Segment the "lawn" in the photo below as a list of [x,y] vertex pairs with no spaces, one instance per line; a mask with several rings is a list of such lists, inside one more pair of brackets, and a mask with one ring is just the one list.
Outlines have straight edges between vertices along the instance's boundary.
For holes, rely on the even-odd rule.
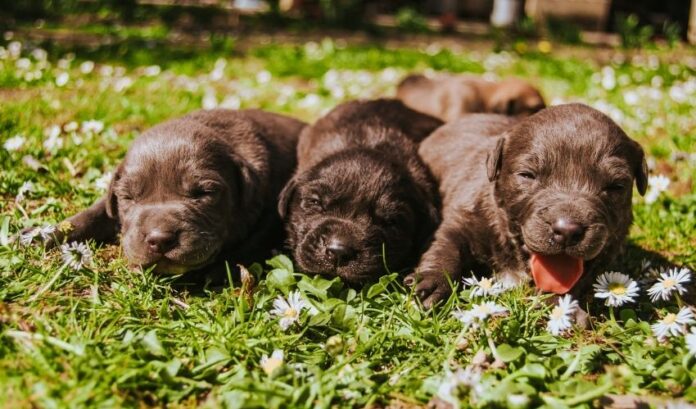
[[[18,35],[5,35],[0,53],[0,406],[5,407],[291,407],[381,407],[406,408],[457,403],[463,407],[593,407],[609,399],[626,400],[636,396],[658,408],[672,398],[696,403],[696,334],[696,321],[689,323],[689,304],[694,304],[694,275],[681,293],[653,303],[647,292],[665,270],[675,265],[693,270],[696,265],[696,196],[692,187],[696,172],[696,53],[689,48],[630,51],[564,47],[536,41],[519,42],[509,51],[497,53],[440,44],[384,47],[327,39],[304,43],[261,40],[238,47],[232,40],[210,50],[134,42],[130,45],[71,49],[55,44],[38,46]],[[591,294],[580,305],[593,316],[587,329],[574,327],[555,336],[547,328],[554,306],[528,286],[493,295],[479,295],[479,287],[460,284],[452,298],[431,312],[422,309],[395,272],[362,289],[349,288],[337,280],[301,274],[284,254],[248,267],[248,279],[221,287],[189,287],[128,267],[118,247],[87,243],[91,256],[80,267],[67,262],[60,249],[44,250],[38,237],[13,240],[22,228],[53,224],[89,205],[105,191],[110,175],[131,141],[140,132],[157,122],[200,108],[262,108],[312,120],[342,100],[392,95],[401,76],[413,70],[440,70],[526,77],[540,87],[550,104],[583,101],[607,113],[646,148],[653,177],[647,197],[634,196],[635,221],[626,254],[610,269],[629,275],[640,289],[633,301],[611,308]],[[299,317],[281,320],[274,310],[274,302],[289,298],[298,302]],[[460,320],[470,310],[480,311],[485,301],[503,309],[468,326]],[[651,325],[667,322],[682,310],[673,332],[658,338]]]

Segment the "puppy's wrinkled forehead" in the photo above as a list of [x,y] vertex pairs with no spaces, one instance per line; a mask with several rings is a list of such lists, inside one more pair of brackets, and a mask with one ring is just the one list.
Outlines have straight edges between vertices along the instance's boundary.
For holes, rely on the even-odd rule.
[[611,170],[618,171],[630,165],[631,155],[634,151],[631,142],[625,134],[614,122],[604,115],[588,107],[573,105],[544,110],[515,127],[509,135],[509,159],[512,165],[526,165],[538,169],[552,169],[559,174],[578,170],[573,167],[578,167],[588,173],[598,166]]
[[165,129],[142,135],[133,145],[126,156],[123,165],[123,174],[126,178],[137,175],[137,180],[146,181],[144,188],[158,186],[167,190],[185,188],[198,180],[219,178],[224,154],[216,145],[214,140],[202,138],[201,132],[195,129]]
[[318,182],[308,184],[308,189],[319,188],[321,194],[326,195],[330,199],[343,199],[350,202],[377,203],[399,196],[406,185],[403,174],[390,162],[371,154],[350,151],[335,158],[324,166],[317,166],[315,171],[310,174],[310,179]]

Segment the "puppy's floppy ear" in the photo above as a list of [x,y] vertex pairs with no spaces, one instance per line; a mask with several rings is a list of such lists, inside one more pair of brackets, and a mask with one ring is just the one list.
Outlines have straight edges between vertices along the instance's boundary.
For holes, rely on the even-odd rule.
[[285,219],[287,215],[289,205],[295,192],[297,184],[297,177],[292,177],[286,184],[279,195],[278,201],[278,205],[277,209],[281,219]]
[[649,172],[647,163],[644,151],[640,145],[636,142],[632,140],[632,144],[636,153],[635,152],[634,168],[635,180],[636,186],[640,195],[643,196],[646,192],[648,185],[648,178]]
[[[255,209],[260,202],[264,199],[259,192],[263,192],[265,188],[262,184],[262,180],[256,168],[248,161],[241,156],[231,152],[230,156],[235,165],[235,171],[237,178],[237,193],[241,200],[241,205],[248,211]],[[259,204],[258,209],[262,208]]]
[[500,137],[497,141],[495,148],[492,151],[488,153],[486,161],[487,171],[487,175],[490,182],[496,180],[499,175],[502,164],[503,149],[505,141],[505,137]]
[[118,202],[117,197],[115,193],[115,185],[121,177],[123,172],[123,162],[117,168],[110,182],[106,195],[104,204],[106,213],[107,216],[112,219],[118,219]]

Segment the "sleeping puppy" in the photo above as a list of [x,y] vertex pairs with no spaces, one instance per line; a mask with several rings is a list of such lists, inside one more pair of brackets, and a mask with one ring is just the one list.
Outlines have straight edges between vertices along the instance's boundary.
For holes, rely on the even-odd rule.
[[414,265],[438,222],[437,191],[431,176],[417,154],[417,144],[443,123],[437,119],[411,110],[397,100],[381,99],[370,101],[355,101],[342,104],[302,132],[298,146],[298,170],[280,195],[278,210],[285,221],[289,246],[299,267],[305,272],[335,275],[351,283],[362,283],[385,272],[385,256],[390,268],[397,270]]
[[237,111],[220,109],[198,112],[157,125],[136,138],[114,175],[106,196],[84,211],[66,220],[73,228],[62,238],[71,241],[93,239],[100,242],[115,242],[119,235],[125,255],[130,264],[146,267],[155,266],[153,271],[163,274],[179,274],[204,268],[219,260],[231,260],[244,263],[256,260],[282,241],[282,226],[275,210],[278,193],[293,171],[296,163],[296,141],[305,123],[283,116],[256,110]]
[[442,75],[435,78],[429,78],[422,75],[409,75],[399,84],[397,90],[397,97],[411,108],[439,118],[447,122],[452,122],[467,113],[494,113],[511,116],[524,116],[532,114],[544,108],[545,104],[540,92],[530,84],[520,79],[514,78],[508,78],[495,82],[472,76],[456,75]]
[[442,127],[422,143],[419,152],[438,180],[443,201],[442,222],[429,249],[422,257],[416,272],[404,279],[407,285],[415,285],[416,292],[428,308],[452,292],[448,279],[454,282],[483,266],[495,270],[505,286],[532,279],[540,290],[561,294],[572,291],[577,297],[592,281],[594,273],[602,270],[621,249],[632,220],[631,198],[633,180],[642,196],[647,188],[647,169],[642,148],[625,134],[608,116],[580,103],[550,107],[524,120],[489,114],[473,114]]

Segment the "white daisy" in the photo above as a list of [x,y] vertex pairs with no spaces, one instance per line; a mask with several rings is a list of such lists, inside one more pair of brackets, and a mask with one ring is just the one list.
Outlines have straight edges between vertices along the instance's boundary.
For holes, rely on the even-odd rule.
[[63,128],[64,132],[68,133],[77,131],[77,130],[79,127],[78,123],[75,121],[71,121],[67,123],[63,126]]
[[692,330],[685,337],[685,342],[690,354],[696,356],[696,327],[690,329]]
[[547,330],[554,335],[558,335],[570,328],[572,325],[571,317],[576,311],[579,303],[571,298],[573,297],[568,294],[558,299],[558,304],[554,307],[549,316],[549,320],[547,326]]
[[158,75],[162,72],[160,66],[156,65],[152,65],[147,67],[143,70],[144,75],[149,77],[153,77]]
[[92,72],[94,68],[95,65],[93,61],[86,61],[81,64],[79,68],[80,72],[84,74],[88,74]]
[[598,277],[597,281],[593,286],[595,290],[595,298],[605,299],[605,305],[613,307],[622,305],[629,302],[633,302],[634,298],[638,296],[639,288],[637,283],[626,275],[618,272],[606,272]]
[[20,149],[24,144],[26,140],[25,139],[22,135],[16,135],[10,138],[9,138],[4,142],[3,147],[8,151],[16,151]]
[[26,246],[30,245],[33,241],[40,233],[40,229],[36,228],[32,228],[32,229],[20,234],[19,239],[20,244],[24,246]]
[[648,190],[644,197],[645,202],[649,204],[653,203],[657,200],[661,193],[667,190],[670,184],[670,179],[663,175],[653,175],[648,178]]
[[84,243],[73,242],[60,245],[64,265],[76,271],[81,269],[86,266],[92,263],[92,253],[88,246]]
[[294,291],[289,294],[287,300],[282,296],[279,295],[274,301],[273,305],[274,309],[270,313],[281,318],[280,319],[279,323],[282,330],[285,331],[294,323],[299,320],[300,314],[303,308],[309,308],[310,304],[302,298],[299,291]]
[[265,353],[262,357],[260,361],[260,365],[263,370],[267,375],[271,375],[278,369],[283,366],[284,362],[284,352],[279,349],[275,349],[269,358]]
[[69,74],[65,72],[61,72],[56,76],[55,80],[55,84],[59,87],[66,85],[69,80]]
[[63,140],[60,136],[61,132],[61,127],[57,125],[53,125],[45,130],[46,138],[43,143],[44,148],[49,151],[53,151],[59,149],[63,146]]
[[95,185],[96,189],[103,191],[107,190],[113,176],[111,172],[107,172],[95,180]]
[[486,277],[479,279],[472,275],[472,277],[464,279],[463,281],[466,286],[472,287],[471,294],[472,297],[475,297],[491,295],[497,295],[503,292],[504,290],[503,286],[492,278]]
[[33,191],[34,187],[32,182],[28,181],[25,181],[19,189],[17,194],[15,198],[15,202],[21,202],[25,200],[26,196],[26,194],[32,191]]
[[453,310],[452,315],[461,322],[467,327],[473,324],[475,325],[475,321],[476,317],[472,314],[471,310],[464,310],[458,309],[454,311]]
[[658,280],[648,291],[651,299],[654,302],[660,299],[665,301],[669,299],[673,291],[676,291],[680,295],[687,291],[683,285],[691,281],[691,272],[686,268],[677,269],[676,267],[665,271],[660,272]]
[[102,132],[104,128],[104,124],[102,121],[96,120],[87,120],[89,121],[84,121],[81,126],[81,130],[83,133],[87,133],[98,134]]
[[669,313],[656,323],[651,326],[654,334],[658,339],[663,340],[671,336],[676,336],[685,333],[687,325],[695,322],[693,314],[690,307],[683,307],[676,313]]
[[499,305],[494,302],[489,301],[481,304],[477,304],[473,305],[471,310],[473,315],[477,318],[482,321],[486,319],[491,316],[496,316],[505,314],[508,310],[506,308]]
[[45,225],[45,226],[39,229],[38,230],[39,234],[41,237],[43,241],[47,241],[51,239],[56,231],[56,227],[53,225]]
[[436,395],[442,400],[450,404],[455,408],[460,408],[460,403],[461,389],[468,388],[472,388],[480,382],[482,375],[481,370],[477,367],[471,365],[464,368],[459,368],[454,373],[447,369]]

